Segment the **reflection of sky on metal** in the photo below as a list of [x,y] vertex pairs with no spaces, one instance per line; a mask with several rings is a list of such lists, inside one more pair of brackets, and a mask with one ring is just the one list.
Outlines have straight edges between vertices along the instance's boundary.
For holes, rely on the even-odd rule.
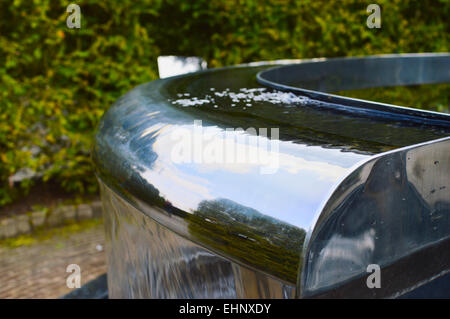
[[348,238],[338,234],[334,234],[317,257],[317,268],[322,268],[328,270],[318,273],[316,273],[308,279],[308,286],[310,290],[323,288],[324,283],[329,286],[336,284],[343,280],[342,275],[344,272],[341,270],[345,267],[348,278],[353,275],[358,275],[371,263],[370,259],[375,249],[375,230],[372,228],[353,238]]
[[207,63],[202,58],[196,57],[191,57],[169,56],[160,56],[157,58],[158,68],[160,78],[164,78],[183,74],[198,71],[207,68]]
[[[158,157],[151,169],[146,169],[142,176],[156,187],[164,197],[177,207],[186,211],[194,211],[202,200],[210,200],[218,198],[228,198],[242,205],[251,207],[266,215],[279,219],[299,227],[308,228],[318,208],[333,185],[348,172],[349,167],[369,156],[359,154],[342,152],[341,150],[293,143],[289,141],[272,141],[277,147],[271,147],[266,137],[258,136],[256,144],[250,145],[249,139],[239,138],[240,132],[228,132],[228,143],[223,143],[225,138],[224,131],[216,127],[204,127],[203,130],[214,137],[204,143],[222,143],[227,146],[224,153],[232,148],[236,151],[248,151],[254,148],[266,155],[265,159],[253,163],[249,162],[241,163],[174,163],[172,151],[180,140],[173,138],[175,130],[184,130],[184,137],[191,135],[193,140],[198,132],[193,125],[165,127],[164,132],[158,131],[158,136],[152,147]],[[274,161],[276,157],[279,165],[274,174],[261,174],[261,168],[268,165],[267,159]],[[268,192],[269,188],[277,191]]]

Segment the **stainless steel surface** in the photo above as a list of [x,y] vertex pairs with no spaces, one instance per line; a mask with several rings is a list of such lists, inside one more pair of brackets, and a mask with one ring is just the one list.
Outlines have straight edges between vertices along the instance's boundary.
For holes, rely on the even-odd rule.
[[[422,125],[412,125],[402,120],[402,113],[376,120],[367,117],[332,111],[312,98],[265,88],[256,82],[256,74],[272,65],[254,65],[212,70],[155,81],[139,86],[122,97],[109,109],[99,125],[93,156],[103,191],[107,219],[109,267],[108,279],[111,297],[270,297],[313,296],[360,276],[365,262],[375,260],[387,264],[412,251],[393,234],[397,226],[377,228],[398,249],[378,247],[374,250],[387,258],[369,257],[364,245],[373,241],[369,214],[388,214],[393,222],[410,225],[406,220],[413,219],[406,211],[397,212],[393,209],[409,209],[402,202],[403,189],[395,184],[397,173],[389,167],[374,172],[387,178],[385,187],[394,193],[385,200],[372,201],[373,212],[363,207],[353,222],[362,227],[345,238],[327,221],[352,214],[345,210],[329,209],[340,202],[350,205],[345,192],[336,197],[340,189],[354,189],[360,180],[349,178],[362,167],[368,175],[371,161],[404,153],[406,149],[396,149],[429,141],[449,146],[450,122],[434,126],[432,119]],[[191,139],[206,132],[219,141],[226,137],[246,152],[254,147],[263,148],[266,144],[277,160],[275,169],[269,174],[261,174],[263,168],[271,168],[270,163],[234,163],[174,162],[171,156],[179,141],[183,146],[192,143]],[[238,138],[250,135],[237,131],[224,135],[229,127],[279,128],[279,137],[275,140],[259,134],[243,141]],[[409,191],[409,199],[417,201],[430,195],[421,192],[427,184],[421,175],[409,173],[400,177],[405,185],[413,185],[418,192]],[[434,173],[448,180],[449,172],[445,154],[433,156],[420,161],[436,160],[443,164]],[[357,253],[360,265],[349,271],[344,256]],[[434,209],[445,217],[448,200],[434,202]],[[418,250],[433,242],[436,237],[431,236],[415,244]],[[450,186],[440,179],[439,194],[448,194]],[[392,161],[403,175],[408,171],[401,160]],[[315,257],[325,249],[335,258]],[[440,233],[442,240],[447,236],[448,224],[438,224],[446,229]],[[211,270],[220,274],[220,280],[210,277]],[[304,268],[302,251],[309,260]],[[409,288],[399,282],[396,290]],[[256,288],[259,281],[269,288]],[[322,272],[326,269],[335,269],[341,272]],[[412,222],[420,231],[424,231],[417,222]],[[386,245],[383,238],[376,245]],[[201,128],[195,120],[203,120]],[[185,278],[192,271],[196,276]]]
[[[104,205],[108,261],[108,286],[109,298],[293,298],[296,286],[287,284],[254,270],[229,261],[196,244],[176,234],[136,209],[112,191],[101,183],[102,197]],[[177,218],[166,213],[162,213],[168,218]]]
[[450,53],[421,53],[417,54],[400,54],[345,58],[336,58],[321,60],[308,60],[298,63],[276,67],[261,71],[256,77],[261,84],[277,89],[290,91],[310,97],[327,103],[321,106],[345,112],[364,114],[373,118],[397,116],[398,120],[424,124],[440,125],[447,127],[450,120],[450,114],[429,111],[351,98],[330,94],[330,92],[387,86],[398,86],[420,84],[443,83],[450,83]]
[[[309,235],[308,244],[305,250],[305,261],[302,279],[302,296],[310,296],[322,293],[346,282],[368,275],[366,269],[369,264],[381,265],[381,275],[385,268],[408,256],[433,245],[450,239],[450,138],[440,140],[413,146],[379,155],[360,165],[339,184],[322,209],[318,219]],[[408,263],[378,289],[374,290],[368,289],[364,281],[353,287],[354,294],[360,297],[368,296],[389,297],[404,292],[420,283],[424,285],[430,277],[444,274],[450,270],[449,251],[440,250],[437,256],[440,261],[427,263],[420,269],[414,270],[414,261]]]
[[159,56],[157,60],[158,66],[158,70],[160,78],[164,78],[179,75],[197,71],[202,70],[207,68],[207,62],[202,59],[201,57],[196,57],[170,56]]

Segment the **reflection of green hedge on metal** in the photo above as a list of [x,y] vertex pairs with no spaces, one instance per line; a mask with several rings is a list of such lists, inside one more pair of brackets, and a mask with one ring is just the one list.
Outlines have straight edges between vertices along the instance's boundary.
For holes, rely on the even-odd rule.
[[381,0],[377,2],[382,8],[382,29],[368,29],[366,7],[372,1],[344,0],[339,2],[308,0],[303,1],[289,0],[252,0],[239,2],[216,0],[183,1],[177,0],[117,1],[110,3],[98,0],[77,1],[81,8],[81,29],[69,29],[66,25],[68,1],[35,0],[31,1],[9,0],[0,2],[0,205],[11,202],[17,194],[30,187],[30,180],[24,180],[19,189],[10,187],[10,177],[25,168],[35,172],[45,180],[52,179],[65,188],[77,192],[95,192],[97,188],[89,157],[93,131],[105,109],[122,94],[138,84],[157,78],[156,57],[161,54],[196,55],[205,58],[212,67],[258,60],[328,56],[361,55],[383,53],[449,51],[450,26],[447,21],[450,14],[450,2],[435,0],[433,4],[423,1]]
[[231,227],[220,224],[209,223],[201,219],[197,219],[189,224],[190,234],[195,238],[199,239],[202,243],[215,250],[221,252],[242,262],[292,283],[295,283],[301,256],[300,255],[301,245],[298,252],[274,245],[264,238],[259,236],[252,235],[253,241],[242,237],[237,234],[251,236],[244,227],[235,226]]
[[252,209],[227,200],[220,199],[218,200],[201,202],[194,214],[187,217],[189,221],[189,233],[194,239],[198,239],[203,244],[215,250],[268,273],[295,284],[301,257],[301,252],[305,237],[305,231],[296,227],[275,220],[256,211],[251,212]]

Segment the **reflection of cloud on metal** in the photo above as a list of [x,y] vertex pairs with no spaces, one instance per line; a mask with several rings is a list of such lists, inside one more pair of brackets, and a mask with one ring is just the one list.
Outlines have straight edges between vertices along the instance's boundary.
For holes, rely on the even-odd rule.
[[191,174],[187,174],[178,169],[174,164],[169,161],[163,155],[157,159],[153,170],[145,169],[145,171],[142,175],[149,181],[158,186],[160,193],[165,199],[170,200],[173,205],[182,210],[188,211],[193,207],[197,207],[199,202],[206,199],[214,199],[210,192],[208,180]]
[[[360,274],[365,272],[367,265],[371,263],[374,250],[375,250],[375,230],[372,228],[358,236],[352,237],[344,237],[338,234],[332,236],[325,247],[320,252],[317,258],[315,270],[308,279],[308,289],[318,289],[333,285],[346,280],[355,275]],[[348,271],[343,272],[344,268]]]
[[199,71],[207,68],[207,62],[199,57],[193,57],[171,56],[160,56],[157,58],[158,68],[160,78],[164,78],[183,74],[188,73]]
[[[189,163],[200,163],[198,170],[205,173],[220,170],[232,173],[245,174],[251,172],[265,174],[275,174],[279,168],[291,174],[301,174],[306,171],[317,175],[319,180],[323,179],[335,182],[348,171],[343,165],[328,162],[322,158],[315,156],[314,147],[297,144],[287,141],[281,141],[271,136],[267,138],[267,128],[265,134],[251,135],[242,130],[236,130],[230,129],[224,130],[217,127],[198,127],[194,125],[183,125],[169,129],[170,133],[162,135],[155,143],[154,150],[161,156],[167,156],[167,160],[176,164]],[[336,153],[335,157],[344,156],[348,154],[330,148],[327,153]],[[351,154],[355,157],[364,158],[367,156]]]
[[[204,143],[203,152],[209,143],[217,143],[223,146],[223,162],[209,161],[201,162],[196,160],[194,152],[199,143],[193,137],[200,137],[199,125],[170,125],[163,133],[159,134],[152,145],[152,150],[157,156],[153,166],[145,171],[143,177],[161,191],[161,195],[172,203],[175,207],[188,211],[195,209],[202,200],[210,200],[218,197],[233,198],[237,203],[258,209],[261,213],[271,216],[270,212],[275,210],[287,222],[300,227],[310,218],[308,212],[316,211],[318,202],[323,200],[322,193],[345,175],[355,162],[365,159],[367,155],[342,152],[338,149],[326,148],[295,143],[288,141],[272,140],[265,136],[251,135],[251,139],[237,138],[247,134],[242,131],[228,131],[215,126],[205,126],[203,134],[211,135]],[[235,153],[242,151],[248,155],[251,151],[258,155],[263,155],[262,161],[226,162],[229,148]],[[173,158],[173,149],[180,142],[191,147],[188,151],[188,161],[177,162]],[[261,173],[261,169],[271,167],[271,158],[278,166],[277,171],[269,175]],[[276,186],[283,191],[267,196],[264,189]],[[174,132],[179,132],[178,139],[173,139]],[[239,190],[247,188],[248,192],[243,192]],[[269,145],[275,143],[275,147]]]

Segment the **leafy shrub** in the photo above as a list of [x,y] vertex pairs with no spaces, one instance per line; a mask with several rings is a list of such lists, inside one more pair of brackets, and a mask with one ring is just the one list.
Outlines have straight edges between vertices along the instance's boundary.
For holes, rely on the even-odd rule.
[[66,25],[68,1],[48,0],[0,0],[0,206],[10,202],[33,184],[29,179],[23,181],[18,189],[11,186],[11,176],[24,168],[35,172],[45,181],[51,179],[66,189],[80,193],[95,192],[97,188],[89,156],[94,130],[104,110],[123,93],[137,85],[157,78],[156,57],[161,54],[196,55],[205,58],[211,67],[261,60],[326,56],[330,57],[386,53],[448,51],[450,30],[448,19],[450,15],[450,2],[445,0],[426,1],[380,0],[376,2],[382,7],[382,29],[370,29],[366,27],[367,5],[373,1],[264,0],[260,1],[202,0],[192,1],[186,0],[106,1],[94,0],[75,1],[81,8],[81,29],[69,29]]

